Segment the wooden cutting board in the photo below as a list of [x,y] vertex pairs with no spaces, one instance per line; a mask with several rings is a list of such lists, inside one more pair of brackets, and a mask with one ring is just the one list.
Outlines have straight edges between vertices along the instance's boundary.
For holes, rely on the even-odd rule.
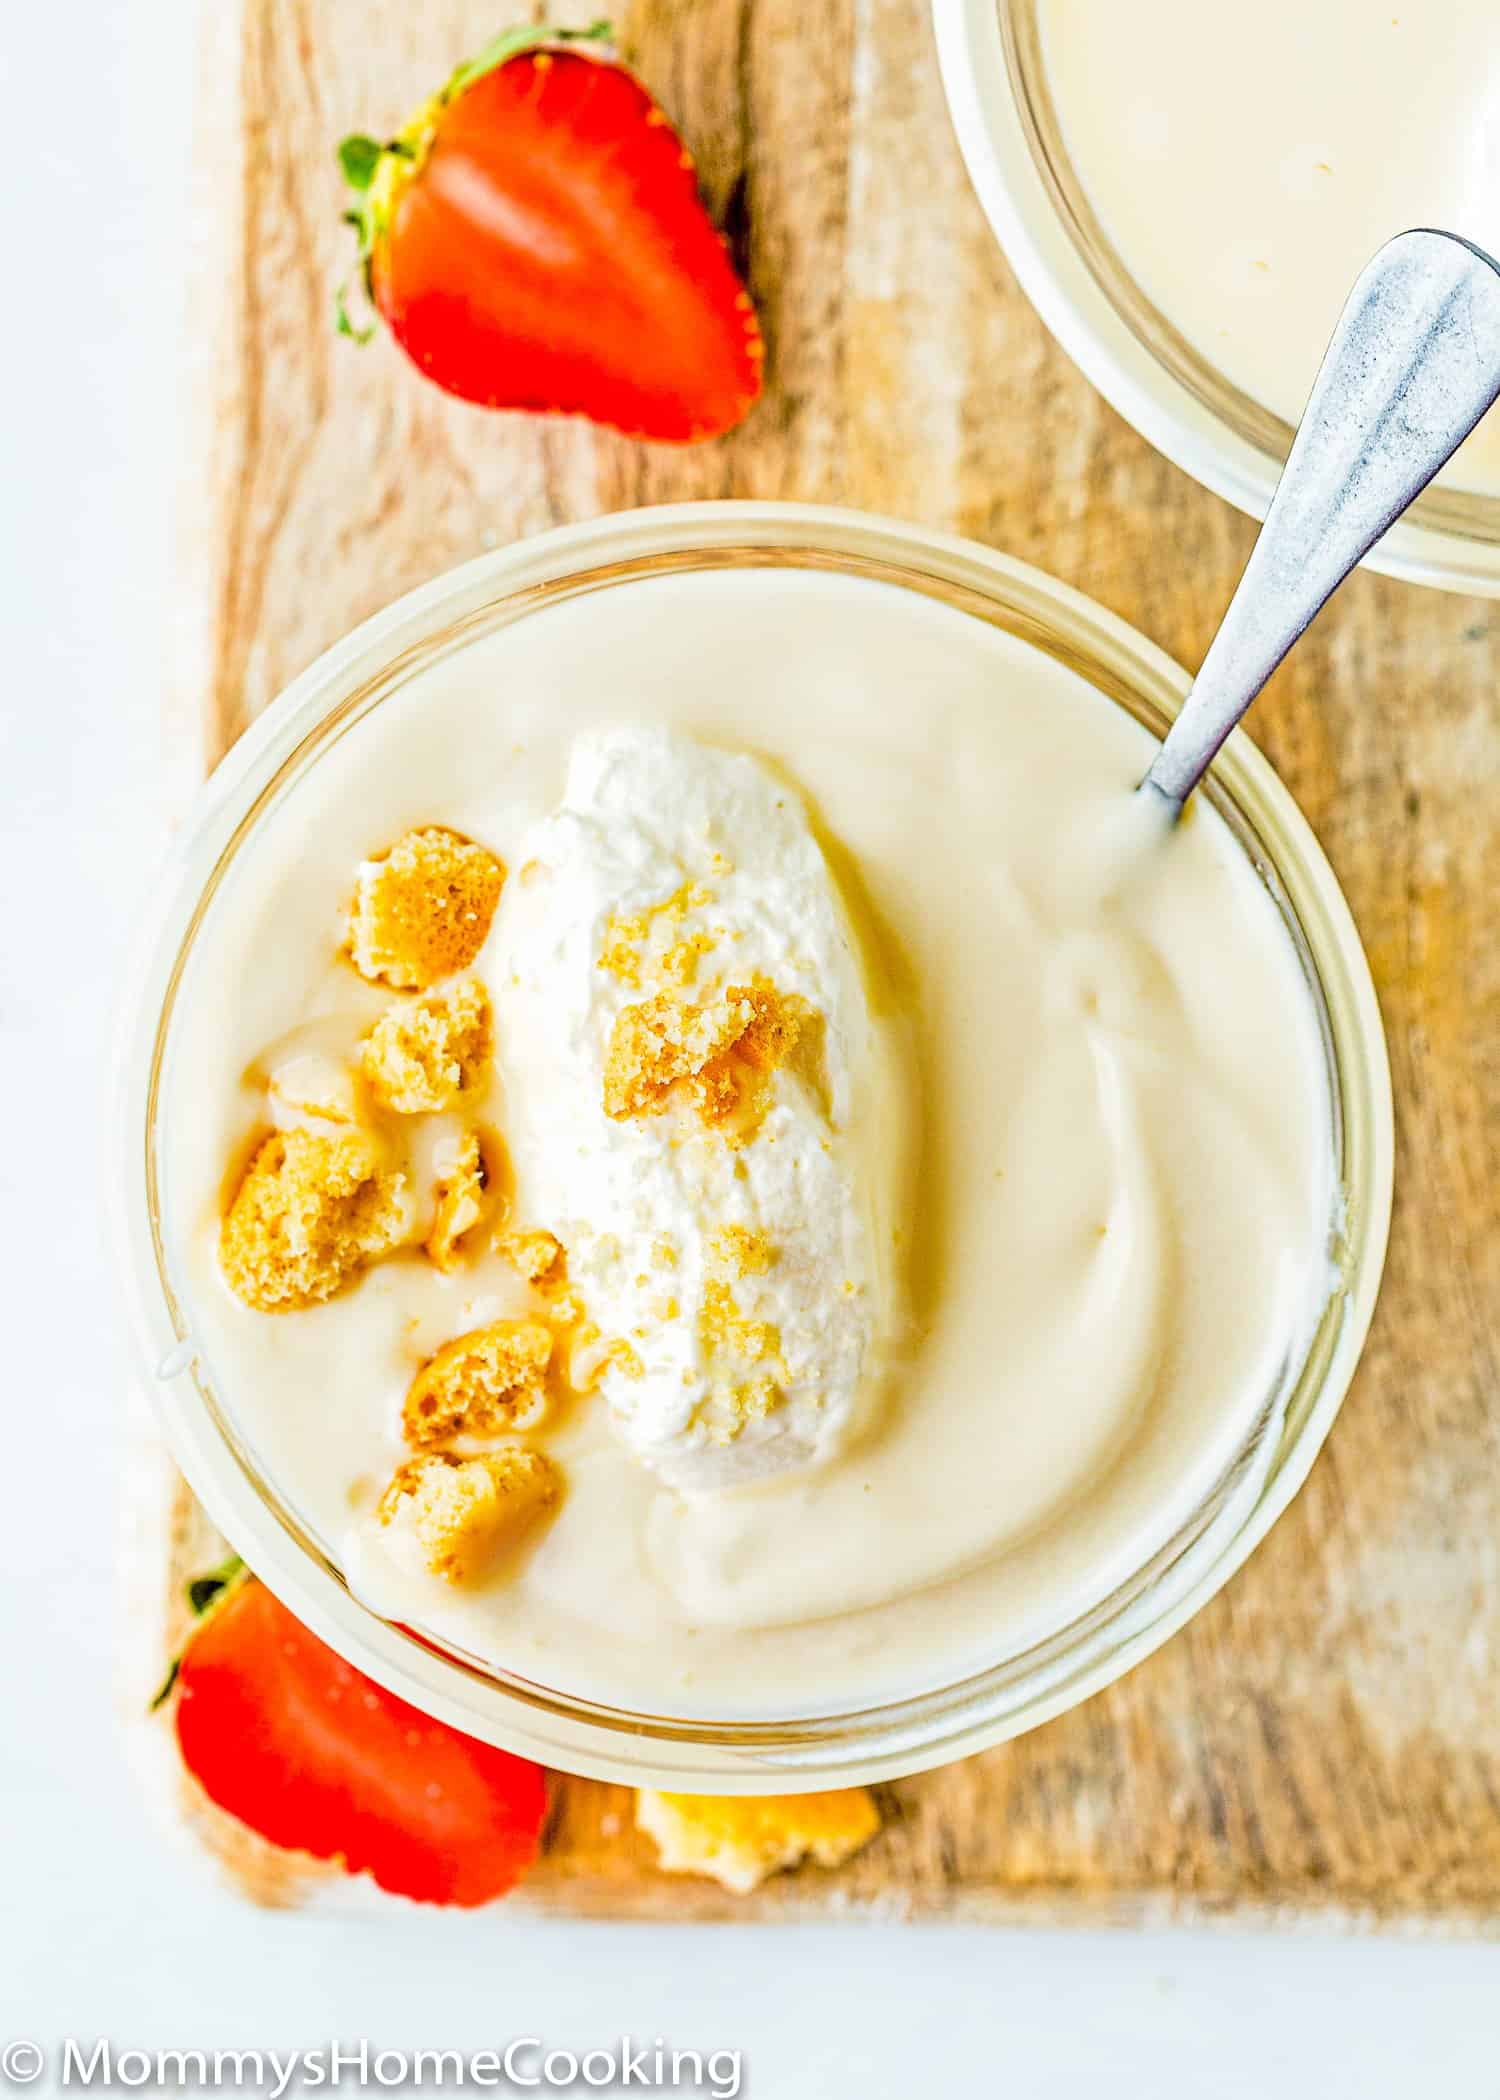
[[[494,0],[222,0],[208,9],[195,175],[200,200],[189,312],[192,378],[178,737],[200,734],[205,765],[325,645],[392,597],[463,557],[549,525],[623,506],[696,497],[798,498],[861,505],[959,531],[1046,566],[1196,665],[1248,550],[1253,527],[1159,458],[1116,418],[1052,343],[1012,279],[969,191],[940,91],[924,0],[637,0],[621,20],[624,44],[680,124],[754,289],[770,347],[768,397],[741,433],[689,453],[644,447],[587,429],[475,413],[428,389],[385,342],[360,351],[331,332],[332,291],[350,263],[332,147],[346,129],[389,127],[499,24]],[[843,1873],[789,1876],[744,1901],[654,1873],[621,1790],[568,1782],[530,1900],[562,1909],[648,1916],[782,1916],[870,1906],[944,1917],[1338,1914],[1482,1927],[1500,1922],[1500,948],[1500,608],[1367,577],[1354,579],[1256,708],[1255,730],[1329,849],[1368,945],[1389,1029],[1399,1119],[1398,1196],[1387,1284],[1362,1371],[1308,1487],[1250,1564],[1168,1648],[1078,1711],[1009,1746],[890,1790],[890,1827]],[[154,1668],[171,1633],[181,1573],[215,1550],[183,1492],[137,1498],[133,1566]],[[272,1900],[297,1885],[194,1808],[195,1826]]]

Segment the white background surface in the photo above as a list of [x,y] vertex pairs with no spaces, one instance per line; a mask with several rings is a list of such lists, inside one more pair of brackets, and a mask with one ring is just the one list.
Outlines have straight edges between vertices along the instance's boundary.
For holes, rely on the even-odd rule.
[[167,815],[160,676],[172,603],[167,520],[173,470],[190,44],[190,0],[88,0],[70,11],[12,0],[0,13],[5,178],[0,183],[0,591],[5,651],[0,697],[0,896],[7,959],[0,985],[5,1372],[0,1614],[0,2039],[111,2035],[119,2045],[294,2046],[337,2036],[397,2047],[480,2047],[526,2032],[579,2048],[627,2033],[746,2052],[746,2090],[768,2100],[933,2094],[1130,2095],[1500,2093],[1500,1949],[1290,1935],[1067,1935],[873,1927],[679,1930],[535,1923],[513,1915],[402,1917],[353,1925],[255,1914],[163,1847],[118,1753],[112,1700],[113,1554],[123,1352],[108,1294],[99,1200],[108,1034],[120,963]]

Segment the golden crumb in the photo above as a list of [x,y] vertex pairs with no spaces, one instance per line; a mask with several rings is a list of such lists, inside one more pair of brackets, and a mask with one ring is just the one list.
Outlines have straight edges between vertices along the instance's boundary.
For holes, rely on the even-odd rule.
[[[727,1282],[711,1276],[705,1283],[698,1318],[698,1336],[713,1379],[709,1392],[694,1410],[693,1420],[713,1445],[731,1444],[751,1423],[765,1420],[787,1398],[781,1381],[786,1375],[779,1330],[771,1323],[745,1317]],[[745,1233],[745,1239],[755,1241],[761,1236]]]
[[464,1583],[482,1574],[503,1545],[513,1542],[559,1499],[560,1483],[556,1467],[543,1454],[516,1445],[466,1460],[437,1452],[404,1462],[396,1471],[376,1507],[381,1523],[409,1523],[431,1572],[452,1583]]
[[531,1285],[544,1291],[561,1286],[565,1280],[566,1268],[565,1251],[555,1235],[543,1229],[524,1231],[504,1229],[496,1233],[493,1242],[494,1251]]
[[732,1002],[722,997],[698,1006],[670,993],[661,993],[648,1000],[622,1008],[613,1029],[604,1072],[604,1108],[613,1119],[662,1112],[673,1087],[699,1074],[744,1034],[753,1016],[747,1002]]
[[362,976],[400,989],[425,990],[439,979],[470,967],[486,939],[504,880],[504,865],[483,847],[442,826],[407,831],[387,852],[359,868],[349,927],[349,955]]
[[724,996],[730,1007],[749,1006],[751,1016],[743,1032],[695,1075],[689,1087],[703,1120],[712,1124],[728,1119],[753,1100],[769,1075],[790,1058],[800,1037],[805,1009],[800,1001],[783,998],[773,987],[760,980],[750,986],[730,987]]
[[748,1420],[762,1420],[780,1406],[785,1398],[784,1390],[773,1378],[763,1375],[746,1382],[735,1389],[733,1397],[742,1423]]
[[713,941],[708,933],[698,932],[683,937],[669,946],[661,956],[658,971],[661,982],[668,987],[685,987],[692,984],[696,976],[699,958],[712,951]]
[[630,989],[640,988],[641,946],[649,929],[644,916],[615,913],[607,920],[597,967],[616,978]]
[[[705,907],[713,901],[712,893],[700,883],[688,880],[662,902],[635,913],[615,912],[606,921],[597,966],[631,989],[639,989],[643,985],[644,955],[659,927],[665,934],[679,925],[690,909]],[[697,956],[712,946],[708,936],[700,934],[667,949],[676,959],[673,969],[687,969],[688,976],[677,981],[689,981]],[[659,964],[664,975],[668,974],[665,955]]]
[[348,1283],[365,1264],[398,1244],[407,1231],[404,1177],[385,1170],[368,1138],[353,1132],[327,1136],[291,1128],[267,1137],[255,1152],[224,1217],[220,1237],[220,1261],[228,1284],[249,1307],[266,1312],[288,1311],[327,1299]]
[[785,1402],[785,1389],[771,1375],[762,1373],[739,1383],[717,1386],[693,1410],[692,1423],[702,1431],[709,1445],[721,1448],[733,1444],[749,1424],[765,1420]]
[[577,1288],[565,1287],[549,1300],[548,1316],[555,1325],[562,1328],[576,1328],[586,1320],[586,1306]]
[[443,1445],[458,1435],[491,1436],[531,1428],[547,1410],[546,1377],[554,1345],[548,1328],[536,1322],[502,1320],[460,1336],[437,1351],[414,1378],[403,1406],[402,1429],[408,1443],[425,1448]]
[[635,1821],[657,1845],[659,1867],[666,1872],[706,1875],[735,1893],[748,1893],[771,1874],[796,1866],[809,1857],[822,1867],[838,1867],[871,1840],[880,1830],[880,1813],[868,1788],[851,1788],[806,1795],[742,1797],[683,1795],[641,1789],[636,1796]]
[[448,1274],[458,1267],[463,1255],[462,1240],[480,1221],[484,1212],[489,1178],[478,1135],[469,1131],[458,1142],[452,1163],[438,1178],[433,1223],[424,1246],[427,1254],[436,1267]]
[[782,996],[774,986],[758,978],[751,986],[730,987],[727,998],[747,1000],[752,1008],[752,1019],[735,1046],[737,1053],[759,1071],[768,1073],[790,1060],[806,1024],[807,1010],[802,1000]]
[[705,1283],[698,1324],[700,1340],[709,1356],[729,1356],[743,1363],[757,1364],[779,1358],[781,1345],[777,1328],[770,1323],[744,1318],[727,1283],[710,1277]]
[[678,1267],[678,1251],[674,1242],[666,1234],[657,1234],[653,1241],[652,1260],[656,1266],[670,1270]]
[[734,1276],[742,1277],[767,1273],[775,1259],[775,1250],[765,1233],[732,1223],[721,1229],[713,1238],[713,1253],[718,1262]]
[[748,986],[734,986],[697,1004],[670,990],[621,1009],[612,1032],[604,1070],[604,1108],[613,1119],[661,1113],[678,1086],[708,1125],[722,1124],[752,1101],[767,1076],[791,1056],[801,1035],[808,1011],[800,1000],[785,997],[762,979]]
[[465,976],[446,988],[389,1008],[375,1023],[362,1047],[362,1073],[377,1103],[399,1114],[439,1113],[479,1090],[492,1054],[493,1028],[489,997],[477,978]]

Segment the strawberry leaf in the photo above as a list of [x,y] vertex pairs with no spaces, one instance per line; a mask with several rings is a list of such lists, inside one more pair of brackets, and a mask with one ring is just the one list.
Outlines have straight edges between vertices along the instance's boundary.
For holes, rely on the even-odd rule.
[[373,180],[381,157],[382,149],[380,142],[366,135],[352,134],[342,139],[337,150],[339,165],[346,181],[352,188],[361,193],[368,190]]
[[571,30],[544,23],[520,25],[500,33],[471,60],[460,67],[451,77],[444,92],[444,100],[450,100],[511,58],[526,50],[587,43],[610,44],[613,37],[612,25],[606,20],[597,20],[586,28]]
[[335,320],[336,332],[360,345],[367,345],[377,332],[373,321],[363,326],[356,324],[349,311],[349,285],[347,280],[338,289],[335,300]]
[[[195,1617],[201,1619],[228,1594],[239,1587],[250,1576],[247,1567],[239,1555],[231,1554],[216,1567],[190,1580],[185,1587],[186,1598]],[[149,1704],[149,1711],[154,1713],[165,1704],[178,1680],[183,1650],[173,1657],[163,1680]]]
[[222,1592],[243,1575],[246,1566],[239,1556],[231,1554],[217,1567],[191,1580],[187,1586],[188,1602],[195,1615],[201,1617]]

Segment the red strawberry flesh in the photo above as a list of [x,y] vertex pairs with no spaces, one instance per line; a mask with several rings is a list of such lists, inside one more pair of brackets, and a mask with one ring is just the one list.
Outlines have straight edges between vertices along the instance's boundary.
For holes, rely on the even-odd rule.
[[437,111],[430,144],[374,241],[370,279],[378,307],[412,360],[447,390],[483,405],[585,414],[639,436],[681,441],[716,434],[739,421],[760,390],[762,347],[751,303],[701,202],[690,157],[642,84],[611,60],[569,49],[523,51],[478,78]]
[[216,1606],[193,1634],[180,1665],[176,1729],[184,1761],[213,1801],[276,1845],[341,1862],[350,1873],[369,1873],[383,1889],[429,1903],[473,1906],[503,1894],[523,1875],[537,1853],[546,1803],[542,1768],[436,1722],[350,1666],[296,1620],[263,1584],[251,1581]]

